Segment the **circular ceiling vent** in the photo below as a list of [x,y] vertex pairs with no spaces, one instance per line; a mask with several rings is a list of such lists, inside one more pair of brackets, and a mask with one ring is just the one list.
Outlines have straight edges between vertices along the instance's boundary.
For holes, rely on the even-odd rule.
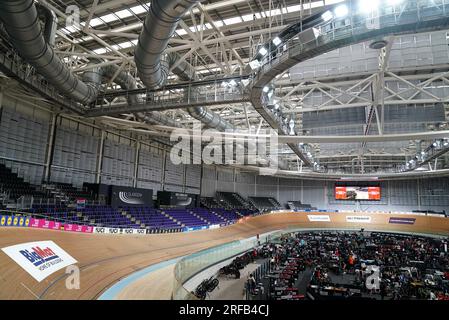
[[387,44],[388,42],[386,40],[382,39],[378,40],[376,40],[371,43],[369,47],[372,49],[380,49],[384,48]]

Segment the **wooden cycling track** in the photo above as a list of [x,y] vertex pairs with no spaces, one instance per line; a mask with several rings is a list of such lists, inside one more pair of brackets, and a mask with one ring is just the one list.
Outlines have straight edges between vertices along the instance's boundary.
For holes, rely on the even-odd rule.
[[[153,264],[189,254],[220,244],[251,237],[266,232],[295,227],[300,228],[329,228],[379,230],[413,232],[449,235],[449,218],[418,215],[400,215],[377,213],[370,214],[360,213],[359,215],[369,215],[373,218],[370,224],[347,222],[346,216],[354,216],[354,213],[309,213],[309,215],[329,215],[332,222],[310,222],[306,213],[278,213],[254,217],[230,226],[218,229],[186,233],[164,234],[155,234],[143,236],[83,234],[35,229],[15,228],[0,228],[0,248],[27,242],[52,240],[77,260],[80,270],[81,288],[77,290],[68,290],[65,285],[66,275],[62,269],[39,283],[0,250],[0,299],[95,299],[110,286],[126,276]],[[416,218],[415,224],[389,224],[390,217],[399,217]]]

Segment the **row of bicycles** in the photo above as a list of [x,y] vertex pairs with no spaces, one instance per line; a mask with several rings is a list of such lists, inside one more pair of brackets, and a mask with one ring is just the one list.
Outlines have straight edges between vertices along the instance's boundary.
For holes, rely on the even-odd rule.
[[[231,277],[235,279],[240,279],[241,275],[240,270],[244,269],[248,264],[253,263],[257,259],[269,256],[268,255],[268,249],[264,247],[252,250],[241,255],[236,257],[231,263],[221,268],[218,272],[217,276],[220,277],[224,276]],[[198,299],[205,300],[209,294],[217,288],[219,284],[219,279],[214,276],[201,282],[201,284],[197,287],[193,293]]]
[[211,278],[203,280],[197,288],[195,289],[194,294],[197,298],[201,300],[205,300],[208,294],[215,290],[218,286],[219,284],[219,280],[213,276]]
[[236,257],[230,264],[221,268],[218,272],[219,276],[231,276],[235,278],[236,279],[240,279],[241,273],[240,275],[240,270],[244,269],[247,265],[253,262],[257,257],[257,251],[252,251],[246,253],[241,256]]

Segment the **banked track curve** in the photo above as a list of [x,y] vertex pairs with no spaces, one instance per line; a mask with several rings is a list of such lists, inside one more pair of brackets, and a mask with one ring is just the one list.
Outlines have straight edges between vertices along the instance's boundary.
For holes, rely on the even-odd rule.
[[[370,215],[372,219],[371,223],[347,223],[346,216],[357,215],[354,213],[275,213],[251,218],[243,222],[219,229],[187,233],[138,236],[89,235],[55,231],[32,229],[6,228],[0,229],[0,248],[27,242],[51,240],[55,242],[76,259],[80,268],[81,290],[68,290],[65,286],[66,276],[62,270],[57,272],[40,283],[37,282],[1,251],[0,254],[0,299],[94,299],[112,285],[124,277],[153,264],[189,254],[221,244],[252,237],[258,234],[289,228],[329,228],[378,230],[440,234],[449,236],[449,219],[431,216],[417,215],[399,215],[378,213],[372,214],[361,213],[360,215]],[[417,221],[412,225],[389,224],[389,217],[414,217]],[[330,215],[331,222],[310,222],[307,215],[324,215]]]

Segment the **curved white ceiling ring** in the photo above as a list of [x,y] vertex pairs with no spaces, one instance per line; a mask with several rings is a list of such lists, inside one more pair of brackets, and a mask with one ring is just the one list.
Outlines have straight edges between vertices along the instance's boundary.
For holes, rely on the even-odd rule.
[[[373,135],[329,136],[278,136],[277,139],[279,143],[343,143],[366,142],[383,142],[419,140],[449,139],[449,130],[445,130],[443,131],[434,131],[400,134],[378,135]],[[255,134],[240,132],[233,133],[227,132],[217,132],[216,135],[221,135],[232,140],[246,141],[246,140],[265,138],[269,138],[272,136],[268,135]],[[136,129],[137,132],[146,133],[150,135],[160,135],[169,136],[169,134],[164,134],[160,132],[162,131],[172,132],[180,128],[157,125],[154,126],[147,126],[155,129],[154,131],[141,129],[140,130]],[[137,125],[142,126],[142,125],[129,120],[110,118],[104,118],[107,121],[120,123],[126,126],[127,124],[131,128]],[[180,134],[178,135],[182,137],[189,137],[195,139],[200,139],[201,137],[192,129],[183,128],[182,131],[189,134],[184,135]]]
[[449,169],[430,171],[418,171],[395,173],[364,174],[354,174],[332,173],[302,172],[279,170],[274,170],[267,167],[265,171],[259,167],[234,165],[232,166],[245,171],[257,172],[263,175],[269,175],[274,177],[294,179],[315,180],[335,181],[339,180],[358,181],[368,181],[397,180],[404,180],[418,178],[449,177]]
[[288,143],[340,143],[363,142],[385,142],[398,141],[421,140],[425,140],[442,139],[449,138],[449,131],[434,131],[414,133],[400,134],[379,135],[355,136],[279,136],[278,139],[279,142]]
[[[263,99],[263,94],[264,88],[270,84],[277,76],[288,70],[295,65],[333,50],[366,41],[381,37],[424,32],[445,29],[449,26],[449,13],[442,9],[438,12],[434,12],[430,18],[420,14],[420,8],[425,4],[411,1],[398,18],[393,14],[380,16],[378,23],[375,27],[361,24],[354,27],[350,25],[339,29],[330,28],[328,33],[316,36],[314,40],[306,43],[299,43],[299,40],[291,47],[287,46],[292,42],[286,44],[287,49],[263,65],[255,76],[251,86],[251,101],[254,107],[265,120],[275,129],[280,129],[279,122],[272,115]],[[368,21],[367,17],[362,17],[354,10],[349,10],[347,19],[351,21]],[[346,1],[345,4],[353,9],[357,7],[352,5],[355,1]],[[288,145],[295,151],[295,144],[289,142]],[[338,142],[349,142],[342,139]],[[304,155],[298,154],[301,159]]]

